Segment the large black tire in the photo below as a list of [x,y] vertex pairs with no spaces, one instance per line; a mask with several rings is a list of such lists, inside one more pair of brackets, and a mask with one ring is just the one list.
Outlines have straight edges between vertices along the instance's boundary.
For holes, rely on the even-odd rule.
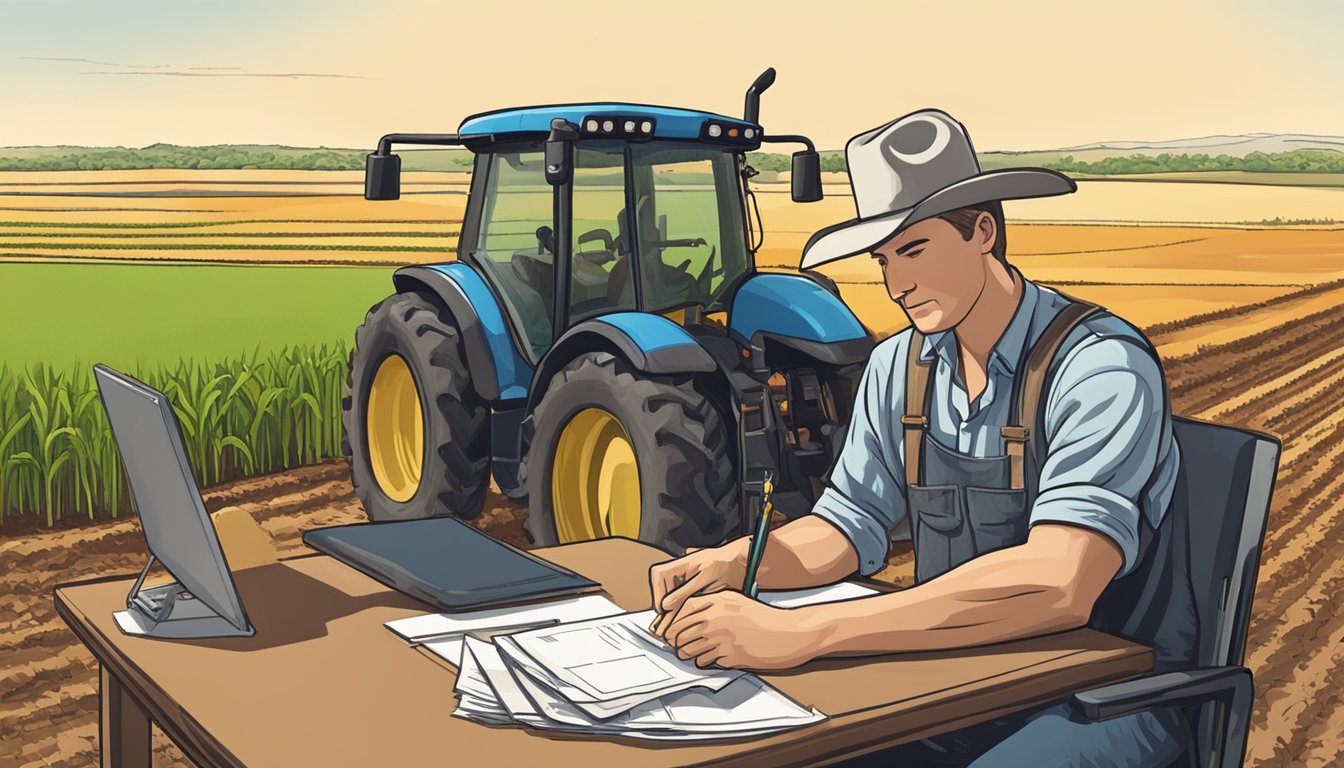
[[[489,407],[472,386],[459,334],[451,315],[430,296],[417,293],[396,293],[370,309],[363,324],[356,330],[342,412],[344,432],[343,448],[357,493],[371,521],[402,520],[453,515],[469,519],[479,516],[488,484],[490,456]],[[388,496],[380,486],[369,459],[366,417],[371,384],[383,361],[394,353],[404,359],[418,392],[425,439],[418,486],[410,498],[399,502]]]
[[530,507],[524,530],[535,544],[545,546],[559,543],[551,491],[557,444],[562,430],[577,413],[596,406],[619,419],[634,449],[640,485],[639,539],[679,556],[689,547],[713,546],[740,532],[736,478],[730,448],[730,429],[708,398],[694,388],[690,377],[674,378],[637,372],[622,359],[604,351],[582,354],[559,371],[539,404],[523,424],[524,455],[521,473],[529,491]]

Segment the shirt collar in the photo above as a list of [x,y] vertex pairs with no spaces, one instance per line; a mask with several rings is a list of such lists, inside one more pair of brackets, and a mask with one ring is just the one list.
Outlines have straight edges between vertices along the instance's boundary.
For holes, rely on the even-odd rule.
[[[1039,289],[1033,282],[1022,276],[1023,292],[1018,306],[1009,324],[991,352],[991,363],[996,359],[1009,376],[1014,374],[1025,353],[1026,344],[1033,317],[1040,299]],[[956,366],[957,347],[954,331],[946,330],[925,337],[920,356],[921,361],[931,361],[935,354],[950,366]]]

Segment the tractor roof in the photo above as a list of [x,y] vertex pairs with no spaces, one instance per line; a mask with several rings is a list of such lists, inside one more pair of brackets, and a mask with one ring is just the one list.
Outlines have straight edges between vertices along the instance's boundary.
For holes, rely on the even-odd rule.
[[[503,136],[513,134],[549,134],[551,119],[562,118],[579,126],[585,136],[601,137],[604,133],[613,138],[704,139],[711,124],[719,125],[723,133],[707,135],[723,137],[723,143],[757,145],[762,131],[760,126],[740,119],[701,111],[640,104],[613,102],[549,105],[504,109],[472,115],[464,120],[457,131],[459,136]],[[641,125],[646,121],[652,125],[652,136],[642,133]],[[637,128],[632,134],[622,130],[627,121],[632,121]],[[734,137],[738,140],[727,141],[729,130]],[[595,124],[597,131],[588,130]],[[751,136],[745,135],[750,128]],[[720,139],[709,139],[718,143]]]

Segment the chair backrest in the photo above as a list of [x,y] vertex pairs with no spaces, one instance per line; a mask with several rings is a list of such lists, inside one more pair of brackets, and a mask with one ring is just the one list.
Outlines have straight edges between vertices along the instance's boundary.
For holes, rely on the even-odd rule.
[[1184,519],[1188,538],[1188,570],[1197,613],[1199,636],[1196,661],[1199,666],[1240,665],[1243,660],[1248,624],[1273,486],[1282,444],[1272,436],[1177,416],[1172,419],[1174,435],[1180,449],[1180,466],[1170,511]]

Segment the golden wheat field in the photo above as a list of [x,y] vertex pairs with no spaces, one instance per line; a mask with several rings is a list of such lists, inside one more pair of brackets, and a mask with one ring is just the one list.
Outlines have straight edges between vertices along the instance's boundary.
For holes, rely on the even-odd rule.
[[[1159,205],[1145,200],[1117,213],[1118,184],[1096,185],[1100,202],[1071,218],[1097,220],[1130,217],[1126,223],[1084,224],[1047,210],[1009,210],[1009,257],[1028,276],[1108,307],[1145,330],[1164,358],[1175,413],[1268,432],[1283,440],[1284,449],[1262,558],[1246,661],[1255,674],[1257,697],[1246,764],[1259,766],[1338,765],[1344,762],[1344,583],[1344,341],[1344,228],[1295,228],[1199,224],[1217,201],[1199,200],[1164,224],[1142,224]],[[361,200],[359,173],[267,171],[0,173],[0,260],[45,263],[58,261],[410,264],[451,259],[467,191],[465,174],[408,174],[403,200],[385,204]],[[136,571],[143,562],[143,540],[133,519],[0,537],[0,765],[79,766],[97,765],[97,665],[54,613],[50,589],[60,581]],[[230,483],[206,490],[207,507],[239,506],[257,519],[288,555],[305,550],[298,535],[305,528],[364,519],[343,463],[329,462],[284,473]],[[788,203],[787,193],[764,188],[759,195],[766,235],[757,263],[771,269],[791,269],[811,232],[854,214],[845,185],[828,184],[826,202],[804,206]],[[857,257],[825,269],[864,323],[882,337],[905,325],[870,259]],[[1262,191],[1262,207],[1252,211],[1245,188],[1229,194],[1227,222],[1291,215],[1289,200],[1313,212],[1343,198]],[[478,526],[521,547],[522,515],[492,489]],[[882,577],[908,584],[914,575],[909,548],[896,548]],[[155,765],[187,765],[183,755],[155,731]],[[1171,195],[1197,185],[1167,184]],[[354,329],[338,328],[332,338],[345,338]]]

